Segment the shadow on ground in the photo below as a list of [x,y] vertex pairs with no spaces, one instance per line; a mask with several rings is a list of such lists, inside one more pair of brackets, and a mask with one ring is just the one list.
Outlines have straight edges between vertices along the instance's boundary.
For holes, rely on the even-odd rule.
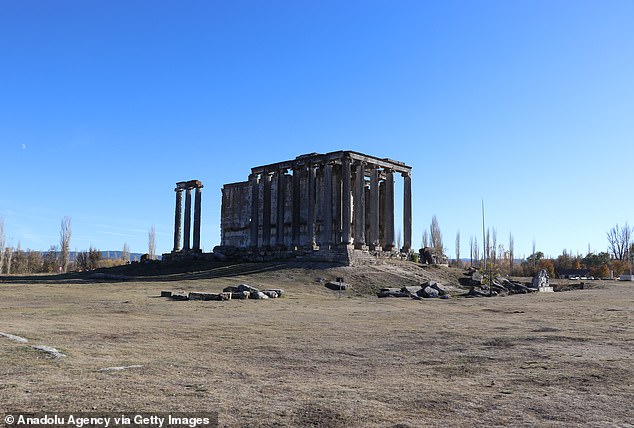
[[155,261],[151,262],[97,269],[86,272],[75,272],[64,274],[56,274],[5,276],[0,278],[0,283],[21,283],[54,284],[58,283],[75,284],[126,281],[182,281],[229,277],[255,274],[292,269],[321,270],[341,266],[341,264],[331,263],[288,261],[241,263],[231,262],[212,262],[196,261],[190,262],[168,263]]

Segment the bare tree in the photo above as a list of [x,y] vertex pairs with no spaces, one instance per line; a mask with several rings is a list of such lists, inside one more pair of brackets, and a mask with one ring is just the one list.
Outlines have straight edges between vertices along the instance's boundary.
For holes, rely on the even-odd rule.
[[432,217],[432,221],[430,227],[431,245],[436,255],[440,257],[440,256],[444,255],[444,248],[441,230],[440,230],[436,216],[435,215]]
[[85,251],[76,251],[75,254],[75,261],[76,269],[79,271],[87,271],[88,269],[88,253]]
[[401,230],[399,229],[397,233],[396,244],[398,249],[400,250],[402,248],[401,245],[401,240],[402,242],[401,235]]
[[6,237],[5,239],[4,223],[4,219],[0,217],[0,274],[2,274],[4,265],[4,253],[5,243]]
[[457,265],[459,266],[461,265],[460,256],[460,231],[458,230],[456,234],[455,246],[456,260]]
[[129,262],[130,260],[130,250],[127,242],[124,242],[121,256],[121,260],[125,262]]
[[18,242],[17,247],[13,253],[12,262],[12,269],[15,274],[22,274],[27,273],[28,268],[26,254],[22,249],[20,240]]
[[423,248],[428,247],[429,247],[429,235],[427,230],[425,229],[423,233]]
[[152,225],[149,230],[148,235],[148,252],[149,258],[150,260],[154,260],[156,255],[155,252],[155,238],[156,236],[155,229],[154,225]]
[[5,250],[5,259],[6,271],[7,275],[11,275],[11,268],[13,253],[13,248],[11,247],[6,247]]
[[49,273],[57,271],[57,260],[58,246],[52,245],[47,252],[44,253],[42,257],[42,271]]
[[474,256],[476,263],[476,265],[479,264],[480,259],[479,248],[477,237],[475,237],[473,241],[473,248]]
[[492,243],[491,245],[492,255],[491,259],[494,266],[496,265],[497,257],[497,231],[495,227],[493,227],[492,230]]
[[102,252],[91,246],[89,247],[88,256],[88,266],[89,270],[93,270],[99,267],[99,263],[102,258]]
[[514,239],[512,233],[509,233],[509,275],[513,276],[514,260]]
[[622,228],[617,224],[607,232],[608,245],[608,250],[615,259],[620,260],[626,260],[628,256],[632,232],[632,228],[628,226],[627,221]]
[[71,229],[71,217],[66,216],[61,220],[60,237],[60,265],[63,272],[67,272],[68,265],[70,258],[70,251]]
[[470,264],[473,268],[474,264],[474,240],[473,236],[470,236],[469,244],[470,252]]
[[[532,246],[532,255],[534,256],[536,253],[536,242],[534,238],[533,237]],[[533,268],[535,268],[536,267],[537,259],[538,258],[534,257],[532,258],[533,262]]]

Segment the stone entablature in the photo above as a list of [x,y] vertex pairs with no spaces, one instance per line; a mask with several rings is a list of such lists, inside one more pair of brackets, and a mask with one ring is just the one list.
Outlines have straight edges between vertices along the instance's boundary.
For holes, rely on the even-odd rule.
[[372,156],[352,151],[338,151],[324,154],[315,153],[299,156],[295,159],[252,168],[248,181],[223,185],[222,193],[221,224],[221,246],[243,248],[261,251],[279,250],[329,250],[337,246],[352,246],[356,249],[376,252],[400,250],[395,248],[394,217],[394,173],[401,174],[403,181],[403,252],[409,252],[411,245],[412,215],[411,194],[411,168],[402,162]]

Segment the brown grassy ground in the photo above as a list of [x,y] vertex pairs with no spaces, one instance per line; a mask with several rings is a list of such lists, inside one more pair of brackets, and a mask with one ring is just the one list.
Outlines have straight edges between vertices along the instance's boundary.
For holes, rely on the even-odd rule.
[[[0,331],[29,338],[30,343],[54,346],[68,357],[54,360],[19,343],[0,337],[0,412],[14,409],[34,411],[218,411],[221,426],[400,426],[632,426],[634,419],[634,284],[606,283],[595,289],[482,299],[453,298],[448,300],[379,299],[367,293],[379,286],[410,285],[427,278],[439,278],[445,285],[456,281],[461,272],[448,269],[422,269],[411,264],[397,263],[380,267],[340,268],[263,265],[221,266],[210,270],[154,275],[123,282],[89,282],[77,277],[0,279]],[[161,290],[217,291],[242,282],[255,286],[284,288],[288,295],[282,299],[259,301],[172,301],[157,297]],[[340,297],[315,280],[343,276],[355,289]],[[144,367],[104,373],[101,368],[135,364]]]

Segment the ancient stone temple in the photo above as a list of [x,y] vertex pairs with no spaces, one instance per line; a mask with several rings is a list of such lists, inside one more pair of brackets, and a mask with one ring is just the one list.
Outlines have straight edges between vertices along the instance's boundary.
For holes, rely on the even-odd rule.
[[[201,182],[197,180],[177,182],[175,190],[176,194],[175,219],[174,236],[174,247],[171,253],[180,253],[201,252],[200,242],[201,218],[201,195],[203,186]],[[192,237],[191,225],[192,211],[191,213],[192,190],[195,190],[193,220],[193,244],[191,239]],[[182,211],[182,195],[185,191],[185,214],[183,220]],[[181,224],[184,229],[183,244],[181,248]]]
[[[221,224],[221,244],[214,252],[235,254],[248,259],[307,256],[327,260],[349,262],[355,251],[376,256],[409,251],[411,247],[412,215],[411,190],[411,168],[401,162],[350,151],[338,151],[324,154],[315,153],[299,156],[295,159],[252,168],[248,181],[223,185],[222,193]],[[403,177],[403,248],[395,248],[394,201],[394,187],[395,173]]]

